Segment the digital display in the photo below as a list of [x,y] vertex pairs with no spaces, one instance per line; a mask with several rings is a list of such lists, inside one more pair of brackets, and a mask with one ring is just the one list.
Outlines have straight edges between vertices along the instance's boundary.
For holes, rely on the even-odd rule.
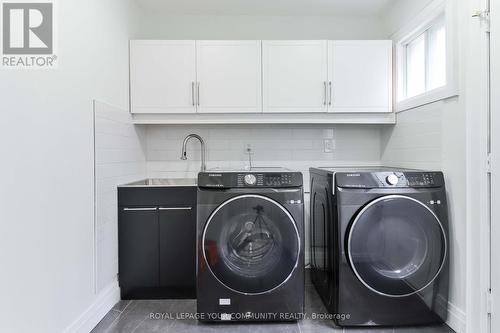
[[421,173],[419,174],[407,174],[406,176],[408,183],[408,185],[413,186],[423,186],[434,185],[435,182],[432,174]]
[[286,185],[291,184],[293,179],[291,174],[267,174],[265,177],[265,181],[267,185]]

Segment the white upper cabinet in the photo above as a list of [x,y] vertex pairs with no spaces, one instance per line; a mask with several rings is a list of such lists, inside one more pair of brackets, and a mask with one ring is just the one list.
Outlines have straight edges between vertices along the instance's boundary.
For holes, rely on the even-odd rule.
[[261,41],[196,41],[197,87],[197,109],[199,113],[249,113],[262,112],[262,91]]
[[[178,123],[201,122],[222,123],[239,119],[243,122],[319,122],[324,121],[363,122],[393,122],[392,105],[392,42],[383,40],[333,41],[320,40],[242,41],[207,41],[178,40],[168,41],[140,40],[130,42],[130,93],[131,111],[136,119],[153,122],[160,118],[159,114]],[[288,113],[287,118],[281,113]]]
[[359,112],[392,112],[392,42],[384,40],[380,41],[360,40],[356,41],[330,41],[328,53],[329,57],[329,92],[328,103],[330,112],[344,112],[348,113]]
[[143,40],[143,41],[130,41],[130,75],[131,113],[196,113],[194,98],[194,87],[196,80],[195,41],[155,41]]
[[306,41],[263,41],[263,111],[268,113],[273,112],[295,112],[306,113],[327,111],[327,41],[319,41],[310,40]]

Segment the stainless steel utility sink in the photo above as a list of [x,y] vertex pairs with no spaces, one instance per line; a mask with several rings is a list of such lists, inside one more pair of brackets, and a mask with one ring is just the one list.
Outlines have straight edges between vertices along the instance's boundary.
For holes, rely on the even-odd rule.
[[197,178],[167,178],[163,179],[151,178],[149,179],[145,179],[138,181],[122,185],[119,187],[168,187],[189,186],[197,186]]

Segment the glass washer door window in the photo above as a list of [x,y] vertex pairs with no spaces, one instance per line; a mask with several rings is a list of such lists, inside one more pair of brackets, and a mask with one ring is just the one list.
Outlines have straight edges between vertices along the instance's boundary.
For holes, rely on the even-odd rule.
[[401,297],[412,295],[427,287],[437,276],[441,270],[445,261],[447,248],[444,230],[441,223],[437,217],[429,208],[419,201],[409,197],[398,195],[389,195],[372,201],[361,210],[354,220],[348,232],[348,258],[352,269],[360,281],[371,290],[384,296]]
[[241,195],[228,200],[221,204],[210,216],[205,227],[202,240],[204,258],[207,265],[219,282],[234,291],[246,294],[258,294],[268,292],[278,287],[288,280],[297,265],[300,251],[300,240],[295,222],[287,210],[277,202],[264,196],[256,195]]

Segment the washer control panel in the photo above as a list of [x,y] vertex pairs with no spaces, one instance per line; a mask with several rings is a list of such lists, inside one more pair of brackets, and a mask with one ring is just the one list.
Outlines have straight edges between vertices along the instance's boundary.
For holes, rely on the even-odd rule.
[[201,172],[198,176],[198,187],[221,188],[256,188],[263,187],[272,188],[295,187],[303,186],[303,175],[299,172],[282,172],[278,173],[262,172],[223,172],[219,173],[213,172]]

